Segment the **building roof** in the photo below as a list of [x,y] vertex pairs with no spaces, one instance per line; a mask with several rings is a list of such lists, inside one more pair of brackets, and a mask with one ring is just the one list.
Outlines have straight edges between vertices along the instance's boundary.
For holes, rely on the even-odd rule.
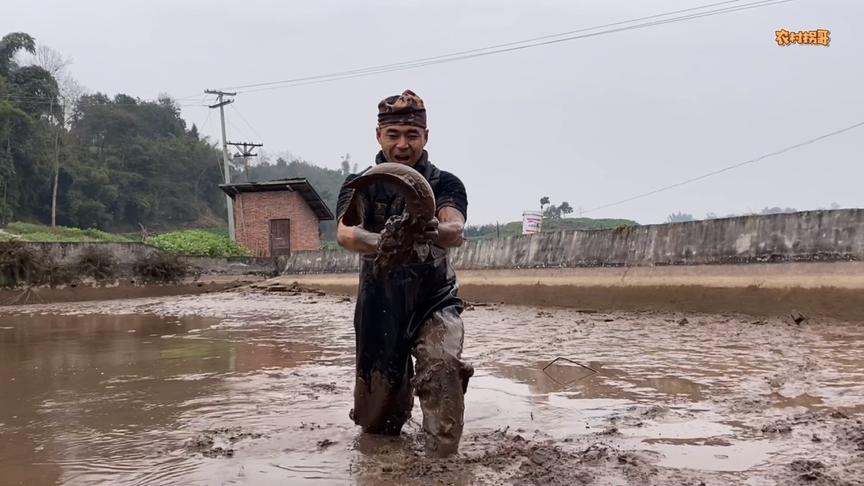
[[218,186],[229,196],[233,199],[238,193],[249,192],[281,191],[298,192],[317,216],[319,220],[334,220],[334,215],[306,178],[292,178],[261,182],[253,182],[229,184],[222,184]]

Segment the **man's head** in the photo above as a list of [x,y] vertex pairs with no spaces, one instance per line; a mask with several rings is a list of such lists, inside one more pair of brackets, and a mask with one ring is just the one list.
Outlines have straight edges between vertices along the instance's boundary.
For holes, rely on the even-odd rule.
[[426,110],[422,99],[410,90],[406,90],[400,95],[391,96],[379,102],[378,125],[376,132],[376,137],[386,158],[390,162],[405,164],[413,167],[421,157],[425,146],[428,140],[428,130],[426,126]]

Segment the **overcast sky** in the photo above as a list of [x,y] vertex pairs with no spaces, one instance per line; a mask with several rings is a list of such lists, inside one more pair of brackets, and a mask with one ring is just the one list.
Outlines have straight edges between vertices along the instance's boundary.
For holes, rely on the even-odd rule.
[[[336,168],[346,152],[362,167],[370,164],[377,149],[374,133],[377,101],[409,87],[426,100],[430,130],[430,160],[463,178],[469,194],[469,223],[519,220],[524,209],[536,209],[541,195],[588,210],[768,153],[864,120],[864,3],[859,0],[798,0],[789,3],[583,39],[468,60],[327,83],[239,94],[227,113],[229,140],[263,142],[268,153],[288,152],[319,165]],[[397,62],[604,24],[715,2],[703,1],[520,0],[348,1],[80,0],[3,0],[0,34],[22,30],[73,59],[70,72],[89,90],[152,98],[163,92],[178,98],[203,95],[203,89],[265,82]],[[661,222],[672,212],[685,211],[695,215],[741,213],[772,205],[810,210],[836,202],[843,207],[864,207],[864,127],[799,149],[655,195],[584,214],[591,217],[623,217],[645,224]],[[831,46],[776,46],[774,30],[831,29]],[[183,107],[183,116],[215,141],[219,138],[218,112],[199,106]]]

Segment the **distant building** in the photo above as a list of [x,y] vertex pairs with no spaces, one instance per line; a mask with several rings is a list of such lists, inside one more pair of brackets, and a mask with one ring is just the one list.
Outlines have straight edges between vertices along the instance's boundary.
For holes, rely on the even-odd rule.
[[272,181],[221,185],[220,188],[234,200],[235,231],[237,242],[248,249],[256,256],[271,256],[290,255],[292,251],[320,250],[319,222],[325,220],[334,220],[333,214],[315,190],[304,177]]

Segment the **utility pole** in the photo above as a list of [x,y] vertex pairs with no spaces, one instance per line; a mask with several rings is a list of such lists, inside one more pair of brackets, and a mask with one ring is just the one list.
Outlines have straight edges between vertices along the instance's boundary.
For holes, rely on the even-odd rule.
[[255,157],[259,155],[253,152],[255,148],[264,146],[260,143],[238,142],[228,142],[228,145],[234,146],[240,151],[240,155],[243,160],[244,171],[246,179],[246,182],[249,182],[248,161],[248,157]]
[[[226,133],[224,111],[224,106],[233,102],[233,99],[224,99],[225,96],[236,96],[236,93],[226,92],[215,90],[205,90],[205,94],[213,94],[217,95],[217,103],[213,105],[209,105],[210,109],[219,108],[220,112],[223,158],[223,167],[225,184],[230,184],[230,168],[228,152],[228,146]],[[236,240],[234,218],[233,201],[230,196],[226,194],[226,204],[228,215],[228,228],[229,236],[232,241]]]

